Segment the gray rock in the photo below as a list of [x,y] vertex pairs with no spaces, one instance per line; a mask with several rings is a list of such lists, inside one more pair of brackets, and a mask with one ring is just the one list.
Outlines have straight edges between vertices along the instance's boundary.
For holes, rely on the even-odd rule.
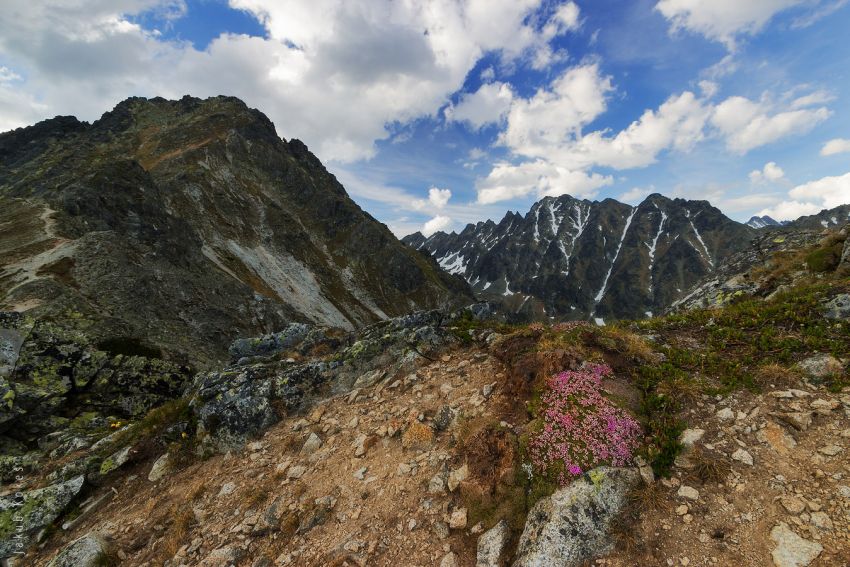
[[89,533],[71,543],[62,550],[48,565],[48,567],[97,567],[103,565],[108,561],[109,549],[109,545],[100,535]]
[[169,457],[168,453],[165,453],[154,462],[148,475],[148,480],[152,482],[157,482],[163,478],[169,472],[170,468]]
[[18,359],[20,350],[24,340],[23,336],[17,329],[12,329],[0,328],[0,378],[10,377],[14,369]]
[[[825,312],[824,317],[832,319],[845,320],[850,319],[850,294],[840,294],[824,304]],[[850,237],[847,242],[850,243]],[[845,245],[845,251],[848,249]]]
[[638,470],[627,468],[600,467],[589,472],[568,486],[557,491],[552,496],[540,500],[530,511],[517,549],[514,567],[546,567],[554,565],[561,567],[574,567],[611,549],[612,543],[607,536],[610,523],[623,506],[627,492],[641,480]]
[[743,449],[740,448],[731,454],[732,459],[740,462],[744,464],[752,467],[754,463],[753,458],[750,453]]
[[292,349],[304,341],[311,329],[309,325],[302,323],[290,323],[285,329],[277,333],[270,334],[255,338],[238,339],[229,346],[229,353],[233,361],[245,358],[261,356],[271,356]]
[[315,433],[311,432],[301,449],[300,453],[307,456],[311,455],[317,451],[321,447],[323,443],[320,437]]
[[801,538],[784,523],[780,523],[771,530],[771,538],[777,545],[772,554],[772,558],[776,567],[805,567],[809,565],[819,556],[823,549],[820,544]]
[[504,519],[481,535],[478,540],[477,547],[476,567],[502,567],[504,559],[503,554],[510,535],[509,526]]
[[16,552],[24,550],[36,532],[49,525],[60,516],[67,506],[73,501],[83,488],[85,478],[81,475],[65,482],[23,493],[20,499],[13,494],[0,497],[0,558],[8,557]]
[[819,354],[799,362],[797,366],[806,374],[813,378],[825,378],[843,372],[843,365],[834,357],[828,354]]

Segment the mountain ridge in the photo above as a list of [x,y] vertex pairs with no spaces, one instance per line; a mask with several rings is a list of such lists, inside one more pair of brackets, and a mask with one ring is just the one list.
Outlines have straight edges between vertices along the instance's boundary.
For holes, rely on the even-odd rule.
[[511,310],[531,318],[570,319],[641,318],[662,310],[681,293],[710,271],[727,255],[747,245],[753,229],[729,219],[708,202],[673,199],[654,193],[634,207],[609,198],[601,201],[578,200],[570,196],[546,197],[535,203],[526,215],[509,211],[499,223],[490,220],[468,225],[458,233],[437,232],[426,238],[418,232],[401,240],[415,248],[429,251],[445,271],[465,277],[481,299],[501,298]]

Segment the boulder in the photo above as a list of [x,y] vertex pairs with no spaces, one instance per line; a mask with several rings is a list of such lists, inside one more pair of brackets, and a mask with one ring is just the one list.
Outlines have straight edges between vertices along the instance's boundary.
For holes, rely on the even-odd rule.
[[71,502],[79,495],[84,485],[84,477],[80,475],[68,481],[29,491],[18,497],[14,494],[0,497],[0,558],[8,557],[25,549],[34,535],[57,519]]
[[96,567],[107,564],[109,555],[109,545],[100,535],[90,533],[76,540],[64,548],[48,565],[48,567]]
[[625,503],[627,492],[641,481],[637,469],[627,468],[599,467],[588,472],[568,486],[557,491],[552,496],[540,500],[530,511],[517,549],[514,567],[544,567],[555,565],[562,567],[576,567],[593,558],[610,550],[613,545],[608,536],[610,523]]

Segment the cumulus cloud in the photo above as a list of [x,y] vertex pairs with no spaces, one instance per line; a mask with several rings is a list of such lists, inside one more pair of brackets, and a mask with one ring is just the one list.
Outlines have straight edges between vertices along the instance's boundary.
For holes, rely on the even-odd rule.
[[267,113],[284,136],[302,138],[324,160],[351,161],[373,156],[376,141],[389,137],[386,125],[433,115],[462,85],[466,76],[485,53],[494,52],[505,62],[531,56],[549,41],[545,36],[572,30],[578,21],[561,10],[540,30],[530,16],[540,8],[542,0],[467,0],[451,2],[372,0],[296,0],[284,3],[273,0],[230,0],[230,6],[253,14],[266,28],[267,37],[223,34],[202,51],[187,42],[162,40],[158,34],[131,22],[129,17],[158,9],[179,18],[186,8],[182,0],[78,0],[38,2],[8,0],[0,14],[0,55],[9,72],[26,78],[11,92],[4,82],[0,88],[0,129],[58,114],[74,114],[89,121],[129,95],[178,97],[188,93],[197,96],[232,94]]
[[772,104],[764,101],[758,102],[739,96],[734,96],[726,99],[715,108],[711,120],[712,124],[722,133],[730,150],[743,154],[753,149],[776,141],[789,135],[806,133],[829,117],[832,113],[825,107],[775,111]]
[[815,214],[819,212],[822,208],[813,203],[794,201],[784,201],[774,206],[763,209],[757,213],[757,216],[769,216],[778,221],[790,220],[794,220],[802,216]]
[[782,180],[785,176],[784,171],[774,162],[768,162],[763,168],[762,170],[754,170],[749,174],[749,178],[752,184],[757,184],[774,183]]
[[850,153],[850,139],[835,138],[825,143],[820,152],[820,156],[830,156],[842,153]]
[[581,198],[593,198],[599,188],[613,183],[613,177],[573,170],[542,160],[518,164],[502,163],[495,166],[487,177],[479,180],[476,185],[479,204],[488,204],[534,194],[538,198],[568,194]]
[[656,190],[653,185],[648,188],[635,187],[626,192],[622,193],[618,198],[619,201],[634,205],[636,205],[643,201],[646,197]]
[[760,215],[767,214],[778,220],[785,220],[794,219],[800,216],[818,213],[823,209],[833,208],[845,204],[850,204],[850,172],[839,176],[829,176],[797,186],[790,190],[788,195],[789,199],[758,213]]
[[436,232],[445,230],[452,225],[452,219],[447,216],[438,215],[428,221],[422,226],[421,231],[424,236],[429,236]]
[[513,89],[509,84],[498,82],[484,84],[474,93],[463,95],[456,106],[449,106],[445,111],[446,119],[452,121],[467,122],[477,129],[489,124],[499,123],[503,120],[510,108],[513,97]]
[[820,203],[823,208],[832,208],[841,205],[850,203],[850,172],[840,176],[829,176],[794,187],[789,193],[790,197],[796,199],[812,201]]
[[413,201],[413,208],[417,210],[436,209],[443,209],[448,203],[452,195],[451,189],[442,189],[435,187],[430,187],[427,200],[419,199]]
[[721,42],[731,49],[735,47],[735,40],[738,35],[753,34],[761,30],[774,15],[793,6],[804,4],[809,0],[660,0],[656,5],[656,9],[670,22],[673,31],[686,30],[703,35],[709,39]]

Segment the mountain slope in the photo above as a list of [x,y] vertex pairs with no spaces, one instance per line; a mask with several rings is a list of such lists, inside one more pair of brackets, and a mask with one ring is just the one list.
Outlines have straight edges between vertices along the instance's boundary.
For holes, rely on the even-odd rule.
[[576,199],[570,196],[548,197],[534,204],[527,215],[509,212],[499,224],[489,221],[467,226],[460,234],[438,232],[426,238],[418,232],[402,239],[412,247],[430,252],[443,268],[466,279],[479,297],[503,301],[514,311],[529,316],[576,320],[592,318],[641,318],[663,309],[703,276],[711,272],[730,254],[745,246],[751,237],[752,229],[729,219],[705,201],[672,200],[655,193],[635,208],[608,198],[600,203]]
[[402,245],[387,229],[353,203],[339,183],[301,141],[279,139],[272,123],[261,113],[228,96],[200,100],[186,96],[180,100],[130,98],[91,125],[63,116],[0,136],[0,308],[29,311],[34,316],[78,314],[103,338],[124,337],[158,346],[168,354],[191,351],[194,362],[220,357],[232,338],[276,330],[288,321],[299,320],[348,329],[420,308],[428,308],[470,299],[464,283],[442,273],[432,261]]

